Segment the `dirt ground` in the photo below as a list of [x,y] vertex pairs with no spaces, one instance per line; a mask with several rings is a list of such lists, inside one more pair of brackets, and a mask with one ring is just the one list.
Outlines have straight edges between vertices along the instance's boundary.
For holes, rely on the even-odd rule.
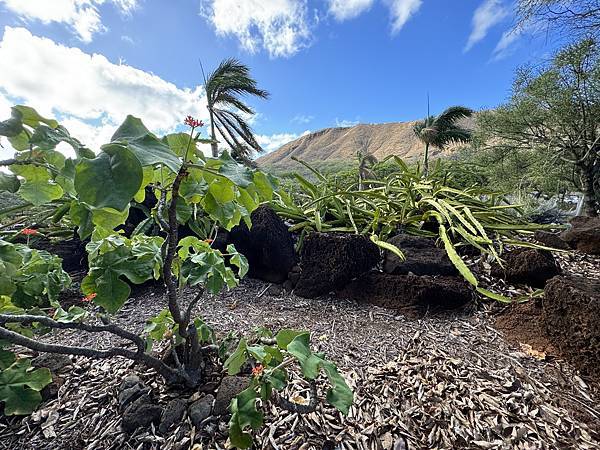
[[[197,311],[218,331],[238,330],[241,334],[257,327],[307,329],[311,331],[314,347],[336,361],[355,393],[355,402],[348,417],[343,417],[327,405],[304,417],[270,407],[265,426],[256,438],[256,448],[281,449],[313,449],[522,448],[598,448],[600,444],[600,419],[595,386],[580,379],[569,365],[557,357],[541,357],[507,338],[495,328],[493,315],[484,310],[431,315],[418,318],[408,318],[378,307],[327,297],[309,300],[283,293],[269,285],[255,280],[246,280],[227,295],[206,298]],[[0,448],[15,449],[186,449],[226,448],[225,421],[212,423],[202,430],[193,429],[187,419],[167,436],[160,436],[155,429],[139,430],[131,436],[121,431],[116,398],[117,386],[127,374],[140,369],[123,360],[97,362],[77,357],[68,369],[57,398],[44,403],[36,414],[27,418],[0,419]],[[135,332],[143,328],[143,318],[159,312],[164,306],[161,289],[149,286],[128,302],[115,320]],[[160,401],[165,402],[173,396],[150,371],[141,370],[141,377],[154,389]],[[106,337],[73,334],[68,337],[74,344],[102,347],[113,343]],[[510,321],[498,319],[508,326]]]

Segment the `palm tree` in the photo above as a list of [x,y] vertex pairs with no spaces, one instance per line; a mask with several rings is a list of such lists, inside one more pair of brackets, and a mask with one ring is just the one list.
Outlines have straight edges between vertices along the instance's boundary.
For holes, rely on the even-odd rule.
[[377,158],[373,155],[362,150],[358,150],[357,153],[358,164],[359,184],[358,189],[362,191],[365,187],[364,182],[366,180],[371,180],[375,179],[375,173],[373,170],[373,166],[378,163]]
[[254,150],[245,144],[241,144],[236,146],[231,149],[231,157],[239,163],[244,165],[250,168],[258,168],[257,163],[251,158]]
[[250,69],[236,59],[230,58],[222,61],[217,68],[205,81],[209,115],[211,124],[211,133],[212,141],[211,146],[213,158],[218,156],[218,142],[216,136],[217,131],[232,149],[247,144],[251,149],[259,152],[263,150],[256,140],[251,129],[243,115],[253,115],[255,111],[242,101],[241,97],[248,95],[256,96],[260,98],[266,99],[270,96],[267,91],[257,88],[257,83],[250,75]]
[[423,172],[426,177],[428,173],[429,146],[442,150],[452,143],[457,142],[466,143],[471,141],[472,137],[472,131],[456,124],[457,121],[463,118],[471,117],[473,113],[471,109],[461,106],[452,106],[436,117],[428,115],[425,120],[417,122],[413,127],[413,131],[419,140],[425,143],[424,166]]

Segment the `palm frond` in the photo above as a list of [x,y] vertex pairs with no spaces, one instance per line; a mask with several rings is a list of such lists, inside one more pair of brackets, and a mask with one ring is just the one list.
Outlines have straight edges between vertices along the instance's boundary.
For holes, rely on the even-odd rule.
[[447,109],[438,116],[435,120],[433,125],[442,133],[445,129],[450,127],[454,125],[458,120],[469,117],[473,116],[473,111],[469,108],[461,106],[452,106]]

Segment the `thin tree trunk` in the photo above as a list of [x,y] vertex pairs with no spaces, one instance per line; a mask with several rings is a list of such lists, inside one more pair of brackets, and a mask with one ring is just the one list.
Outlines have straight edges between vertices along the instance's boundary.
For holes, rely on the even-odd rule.
[[426,145],[424,157],[424,162],[423,173],[425,177],[428,175],[428,164],[429,148],[429,144],[430,143],[426,142]]
[[596,197],[596,193],[594,187],[594,174],[592,170],[586,166],[579,165],[579,168],[582,174],[582,180],[584,200],[584,215],[591,217],[598,217],[598,203]]
[[216,133],[214,121],[214,117],[213,112],[211,107],[209,105],[209,116],[211,124],[211,140],[212,138],[211,146],[212,156],[214,157],[218,157],[219,155],[218,150],[218,146],[216,137]]

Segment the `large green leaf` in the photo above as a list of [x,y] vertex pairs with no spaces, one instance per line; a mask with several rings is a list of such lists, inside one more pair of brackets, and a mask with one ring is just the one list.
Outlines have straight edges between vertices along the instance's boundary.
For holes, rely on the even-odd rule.
[[20,117],[22,123],[31,127],[35,128],[42,123],[47,125],[52,128],[58,127],[58,122],[53,119],[49,119],[45,118],[38,113],[34,108],[26,106],[21,105],[17,105],[12,108],[13,116]]
[[124,210],[140,188],[143,178],[142,166],[137,158],[129,149],[118,144],[111,144],[103,147],[103,151],[95,159],[84,159],[76,167],[74,186],[82,201],[92,206],[99,208],[107,207],[120,211]]
[[49,370],[44,368],[40,369],[31,370],[29,359],[19,359],[9,367],[0,373],[0,401],[4,401],[4,414],[9,415],[23,415],[32,413],[41,401],[41,396],[39,392],[52,381],[51,375]]
[[135,155],[143,166],[150,166],[156,164],[163,164],[174,172],[178,171],[181,165],[181,161],[168,145],[161,141],[147,129],[140,119],[132,116],[128,115],[123,124],[119,127],[111,138],[111,142],[125,143],[128,147]]
[[2,172],[0,172],[0,191],[7,191],[12,193],[16,193],[19,189],[21,184],[19,180],[15,175]]
[[235,351],[231,354],[225,362],[224,366],[227,370],[229,375],[237,375],[240,371],[243,365],[247,360],[247,341],[242,338],[239,342],[237,347]]
[[44,167],[29,165],[21,165],[13,168],[13,171],[24,178],[25,182],[19,188],[18,193],[21,197],[36,206],[44,204],[62,197],[63,193],[63,189],[53,180],[49,171]]

